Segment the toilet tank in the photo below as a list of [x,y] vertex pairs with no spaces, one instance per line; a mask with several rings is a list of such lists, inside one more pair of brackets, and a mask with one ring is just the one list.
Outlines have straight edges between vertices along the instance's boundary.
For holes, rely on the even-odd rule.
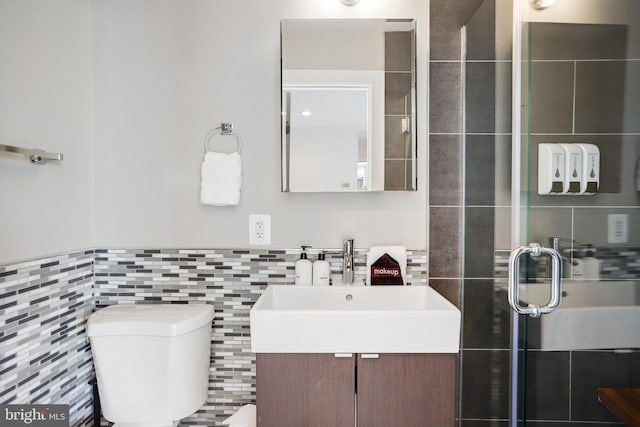
[[142,423],[159,423],[178,420],[192,414],[200,408],[206,400],[209,378],[211,339],[211,323],[214,313],[213,306],[204,304],[159,304],[141,305],[128,304],[109,306],[98,310],[88,318],[87,331],[90,340],[103,414],[111,422]]

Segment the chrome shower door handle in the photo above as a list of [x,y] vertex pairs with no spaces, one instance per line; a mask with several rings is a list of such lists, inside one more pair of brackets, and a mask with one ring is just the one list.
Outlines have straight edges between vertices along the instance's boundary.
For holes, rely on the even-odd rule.
[[[524,246],[516,249],[511,253],[509,260],[509,276],[508,301],[513,310],[520,314],[524,314],[535,317],[555,311],[560,306],[562,295],[561,285],[562,269],[562,258],[559,252],[552,248],[543,247],[536,243],[532,243],[528,246]],[[551,295],[549,300],[546,304],[542,306],[531,304],[524,306],[520,304],[519,291],[519,267],[520,257],[526,254],[530,254],[534,257],[542,255],[546,255],[550,256],[552,261],[551,278]]]

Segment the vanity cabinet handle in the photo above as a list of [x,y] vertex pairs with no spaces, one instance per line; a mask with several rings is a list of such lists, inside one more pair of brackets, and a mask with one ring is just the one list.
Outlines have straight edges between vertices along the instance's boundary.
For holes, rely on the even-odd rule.
[[377,359],[379,358],[379,354],[375,353],[364,353],[366,354],[361,354],[361,358],[364,359]]
[[337,358],[349,358],[353,357],[353,353],[334,353],[334,357]]

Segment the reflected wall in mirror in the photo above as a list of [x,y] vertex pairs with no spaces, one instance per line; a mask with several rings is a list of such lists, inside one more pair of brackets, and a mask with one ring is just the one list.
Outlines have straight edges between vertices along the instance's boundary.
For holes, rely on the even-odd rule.
[[282,103],[282,192],[345,192],[417,190],[415,96],[415,20],[377,19],[355,20],[309,20],[298,19],[281,21]]

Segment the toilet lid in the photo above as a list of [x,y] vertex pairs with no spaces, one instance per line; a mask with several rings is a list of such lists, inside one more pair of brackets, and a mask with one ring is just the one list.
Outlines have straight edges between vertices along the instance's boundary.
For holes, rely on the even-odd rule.
[[107,336],[176,336],[184,334],[211,323],[214,315],[213,305],[201,304],[123,304],[114,305],[99,309],[89,316],[87,327],[88,337]]

